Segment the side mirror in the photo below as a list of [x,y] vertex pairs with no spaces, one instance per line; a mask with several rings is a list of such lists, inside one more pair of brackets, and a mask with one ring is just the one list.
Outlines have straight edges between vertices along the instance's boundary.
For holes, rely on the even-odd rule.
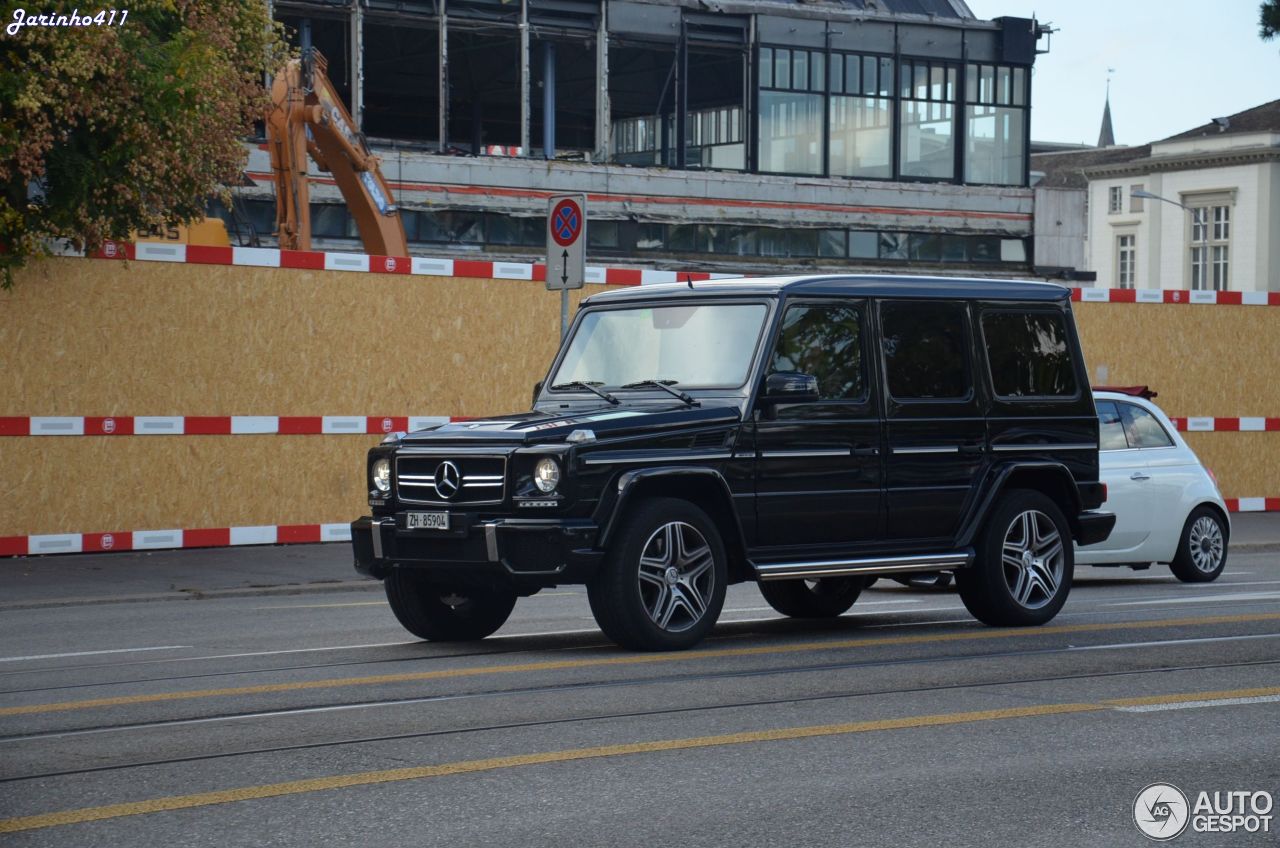
[[538,397],[541,393],[545,382],[545,380],[540,380],[535,383],[532,393],[531,407],[536,404]]
[[819,401],[819,391],[816,377],[805,373],[793,372],[775,372],[767,376],[763,392],[760,399],[763,404],[801,403]]

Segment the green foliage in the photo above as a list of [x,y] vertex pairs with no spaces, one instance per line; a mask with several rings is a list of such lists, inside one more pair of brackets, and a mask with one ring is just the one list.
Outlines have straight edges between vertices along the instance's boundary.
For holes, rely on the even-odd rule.
[[[72,26],[23,26],[12,34],[0,28],[0,262],[7,288],[14,270],[45,250],[46,240],[60,237],[93,251],[106,239],[125,239],[134,231],[203,218],[205,201],[238,182],[247,155],[240,139],[249,134],[268,104],[263,75],[284,61],[284,43],[262,0],[132,0],[124,23]],[[15,11],[69,15],[77,3],[52,3],[38,10],[29,3],[0,1],[0,27],[15,23]]]
[[1264,40],[1270,40],[1280,34],[1280,0],[1263,0],[1260,9],[1260,37]]

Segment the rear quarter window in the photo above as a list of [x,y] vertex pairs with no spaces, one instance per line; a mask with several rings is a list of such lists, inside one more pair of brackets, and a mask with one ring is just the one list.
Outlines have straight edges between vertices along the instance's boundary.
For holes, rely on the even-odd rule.
[[981,320],[992,384],[996,396],[1005,399],[1034,398],[1074,398],[1079,395],[1068,332],[1064,316],[1057,312],[1008,310],[988,310],[983,313]]

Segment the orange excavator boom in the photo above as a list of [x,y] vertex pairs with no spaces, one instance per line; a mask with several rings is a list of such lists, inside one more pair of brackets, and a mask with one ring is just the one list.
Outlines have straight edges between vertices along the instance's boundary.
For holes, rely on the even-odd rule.
[[300,59],[291,60],[273,82],[266,127],[277,200],[277,231],[280,248],[308,251],[311,247],[309,188],[307,169],[308,156],[333,177],[355,221],[366,253],[375,255],[408,256],[407,238],[390,188],[380,170],[378,157],[374,156],[328,78],[326,59],[313,48],[308,48]]

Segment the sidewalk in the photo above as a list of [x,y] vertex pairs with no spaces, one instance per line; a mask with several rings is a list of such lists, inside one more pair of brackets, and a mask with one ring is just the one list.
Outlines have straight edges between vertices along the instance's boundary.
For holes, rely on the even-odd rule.
[[[75,605],[106,602],[182,600],[250,595],[293,594],[345,591],[381,591],[381,582],[361,577],[353,569],[350,545],[340,543],[326,544],[130,552],[0,559],[0,610]],[[1280,551],[1280,513],[1239,513],[1232,516],[1231,552],[1241,554]]]

